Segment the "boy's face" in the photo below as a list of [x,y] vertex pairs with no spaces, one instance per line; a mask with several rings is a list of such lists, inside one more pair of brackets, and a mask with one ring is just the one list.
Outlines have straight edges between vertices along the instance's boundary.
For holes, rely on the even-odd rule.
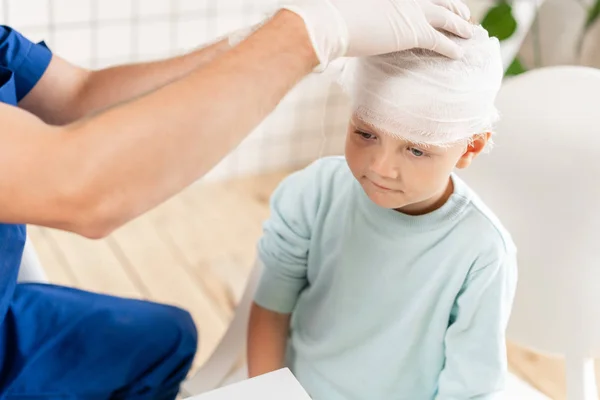
[[427,212],[448,192],[450,175],[454,168],[466,168],[475,156],[481,152],[486,144],[490,134],[478,136],[471,145],[459,144],[441,148],[432,146],[423,148],[385,134],[380,134],[354,117],[349,124],[346,142],[346,159],[353,174],[373,202],[382,207],[401,211],[411,215]]

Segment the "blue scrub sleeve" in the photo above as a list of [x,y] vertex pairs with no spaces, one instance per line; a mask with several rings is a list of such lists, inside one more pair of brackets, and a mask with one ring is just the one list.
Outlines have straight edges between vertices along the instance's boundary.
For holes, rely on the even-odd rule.
[[0,26],[0,66],[3,66],[14,72],[17,100],[19,101],[28,94],[40,79],[46,70],[52,58],[52,53],[48,48],[44,42],[37,43],[33,43],[18,32],[7,26]]

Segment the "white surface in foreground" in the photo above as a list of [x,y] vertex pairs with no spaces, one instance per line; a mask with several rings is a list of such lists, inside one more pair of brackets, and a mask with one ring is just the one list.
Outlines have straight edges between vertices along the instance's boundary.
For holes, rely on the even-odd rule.
[[512,374],[509,374],[506,384],[506,390],[504,394],[499,398],[502,400],[552,400],[546,396],[539,392],[528,384],[523,381],[519,378]]
[[311,400],[289,369],[283,369],[278,371],[247,380],[212,391],[208,393],[190,398],[187,400],[283,400]]
[[[278,371],[255,378],[236,383],[205,394],[190,398],[187,400],[279,400],[283,399],[288,400],[310,400],[310,398],[290,371],[289,369],[283,369]],[[548,398],[514,375],[509,374],[506,391],[501,395],[499,400],[551,400]]]

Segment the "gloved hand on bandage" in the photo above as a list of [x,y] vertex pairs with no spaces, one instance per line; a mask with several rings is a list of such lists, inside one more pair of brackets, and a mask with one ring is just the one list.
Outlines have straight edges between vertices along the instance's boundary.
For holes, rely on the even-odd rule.
[[470,22],[470,10],[462,0],[293,0],[282,7],[300,15],[305,22],[313,45],[323,69],[334,59],[345,56],[354,57],[377,55],[417,48],[432,50],[452,58],[461,58],[462,49],[439,30],[443,30],[464,38],[472,37],[473,28]]

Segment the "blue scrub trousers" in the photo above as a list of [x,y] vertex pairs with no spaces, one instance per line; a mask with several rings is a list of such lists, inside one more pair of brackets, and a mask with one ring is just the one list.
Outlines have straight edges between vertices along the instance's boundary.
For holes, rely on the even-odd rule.
[[188,372],[196,352],[197,338],[195,326],[189,314],[174,307],[89,293],[69,288],[36,284],[18,284],[1,328],[0,348],[3,353],[0,376],[3,399],[90,399],[172,400],[176,397],[180,383]]

